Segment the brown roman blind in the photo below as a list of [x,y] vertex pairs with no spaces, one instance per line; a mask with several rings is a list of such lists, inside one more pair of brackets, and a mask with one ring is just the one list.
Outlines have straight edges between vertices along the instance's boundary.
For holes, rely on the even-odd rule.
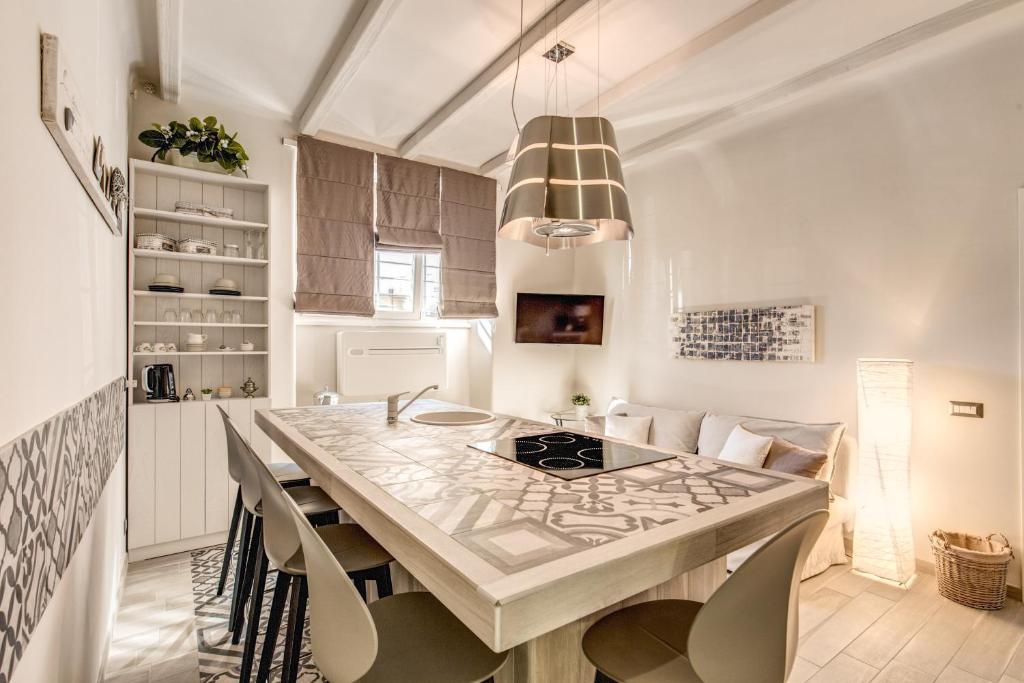
[[297,206],[297,278],[294,308],[300,312],[344,314],[370,316],[374,315],[373,153],[333,144],[302,135],[298,142],[298,158],[296,180]]
[[440,168],[436,166],[394,157],[377,154],[377,241],[380,248],[413,251],[440,251],[442,244],[439,230],[440,212]]
[[492,179],[468,173],[441,168],[441,293],[440,318],[493,318],[497,316],[495,267],[496,263],[495,239],[496,233],[496,182]]

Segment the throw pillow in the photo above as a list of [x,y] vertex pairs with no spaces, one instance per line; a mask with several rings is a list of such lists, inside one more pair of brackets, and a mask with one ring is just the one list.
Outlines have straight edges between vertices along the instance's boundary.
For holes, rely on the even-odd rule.
[[771,446],[767,457],[764,463],[764,468],[815,479],[829,460],[826,452],[817,452],[803,447],[781,438],[776,437]]
[[761,436],[748,431],[739,425],[735,425],[725,443],[719,456],[719,460],[760,468],[764,464],[774,439],[769,436]]
[[647,444],[652,420],[651,416],[637,417],[614,415],[607,415],[605,419],[604,435],[636,443]]

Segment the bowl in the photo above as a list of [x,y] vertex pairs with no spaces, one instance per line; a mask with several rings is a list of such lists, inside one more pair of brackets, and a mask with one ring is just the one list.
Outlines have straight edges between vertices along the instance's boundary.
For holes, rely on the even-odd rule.
[[237,284],[234,280],[227,278],[221,278],[216,280],[212,288],[219,289],[223,289],[234,290],[238,289]]
[[167,273],[160,273],[155,275],[151,284],[160,285],[178,286],[180,283],[178,276]]

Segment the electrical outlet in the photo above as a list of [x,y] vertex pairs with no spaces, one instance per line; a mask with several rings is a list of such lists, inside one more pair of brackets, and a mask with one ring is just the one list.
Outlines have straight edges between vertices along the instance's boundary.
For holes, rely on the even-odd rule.
[[957,401],[950,401],[950,415],[960,417],[983,418],[984,414],[984,403]]

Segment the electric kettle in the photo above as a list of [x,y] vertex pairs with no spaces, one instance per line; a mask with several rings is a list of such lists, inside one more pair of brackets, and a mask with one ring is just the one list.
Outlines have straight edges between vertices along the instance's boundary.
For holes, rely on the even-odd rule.
[[176,393],[173,365],[165,362],[165,364],[156,364],[143,366],[141,376],[142,384],[148,402],[178,402],[179,398]]

